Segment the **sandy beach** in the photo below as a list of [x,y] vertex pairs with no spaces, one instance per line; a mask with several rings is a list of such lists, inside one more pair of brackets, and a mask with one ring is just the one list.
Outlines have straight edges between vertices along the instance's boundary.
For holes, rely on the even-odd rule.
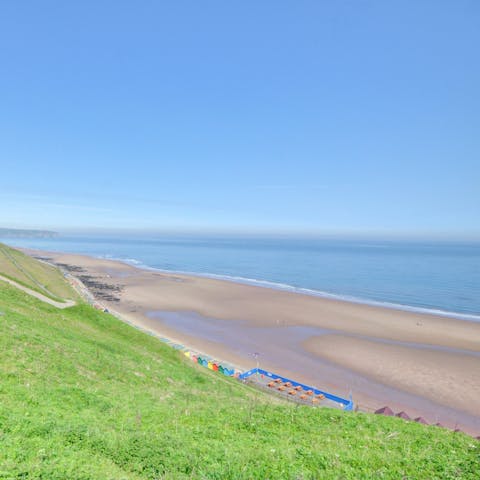
[[347,302],[207,278],[142,269],[116,261],[106,260],[79,255],[26,251],[69,269],[71,274],[95,286],[92,290],[102,304],[137,326],[181,342],[203,352],[245,368],[256,366],[252,352],[258,352],[261,366],[346,397],[351,392],[356,403],[362,410],[370,411],[388,404],[396,411],[404,410],[411,416],[423,416],[431,423],[439,422],[452,428],[457,426],[468,433],[480,435],[480,323]]

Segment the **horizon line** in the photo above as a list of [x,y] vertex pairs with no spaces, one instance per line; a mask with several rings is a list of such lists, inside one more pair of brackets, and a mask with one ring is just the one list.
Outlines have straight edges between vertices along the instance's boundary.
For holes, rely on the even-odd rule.
[[435,240],[480,241],[480,232],[437,231],[413,230],[365,229],[318,229],[280,228],[276,229],[220,228],[205,227],[201,228],[175,227],[154,228],[124,227],[99,227],[95,226],[85,227],[56,227],[48,226],[44,227],[32,226],[17,227],[7,226],[0,226],[0,229],[54,232],[61,236],[76,235],[87,235],[91,234],[104,235],[193,235],[209,236],[207,235],[254,237],[286,237],[321,238],[329,239],[342,238],[382,240]]

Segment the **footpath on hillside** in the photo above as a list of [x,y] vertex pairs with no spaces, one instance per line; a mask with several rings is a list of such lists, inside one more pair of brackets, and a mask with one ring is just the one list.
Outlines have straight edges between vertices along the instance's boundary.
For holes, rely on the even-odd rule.
[[62,309],[68,308],[73,306],[77,303],[72,300],[65,300],[61,302],[56,301],[42,294],[31,289],[16,282],[15,281],[1,275],[0,276],[0,280],[5,282],[44,302],[49,304],[57,308]]

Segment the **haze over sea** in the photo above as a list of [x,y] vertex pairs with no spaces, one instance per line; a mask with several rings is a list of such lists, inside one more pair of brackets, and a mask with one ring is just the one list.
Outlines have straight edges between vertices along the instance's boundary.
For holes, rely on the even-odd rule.
[[0,240],[13,246],[54,251],[85,254],[98,257],[117,259],[141,266],[176,272],[184,272],[212,276],[270,287],[297,291],[310,294],[371,303],[377,302],[408,309],[433,311],[480,322],[480,242],[438,241],[374,240],[277,237],[182,235],[144,235],[88,235],[60,236],[56,238],[11,238]]

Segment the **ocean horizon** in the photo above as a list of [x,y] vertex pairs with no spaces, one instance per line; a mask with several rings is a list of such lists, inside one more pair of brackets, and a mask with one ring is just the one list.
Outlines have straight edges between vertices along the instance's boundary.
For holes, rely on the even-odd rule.
[[47,238],[0,238],[2,242],[17,247],[88,255],[96,257],[118,260],[143,268],[197,275],[317,296],[470,320],[480,321],[480,241],[376,240],[372,239],[293,237],[268,237],[212,235],[80,235],[76,234]]

